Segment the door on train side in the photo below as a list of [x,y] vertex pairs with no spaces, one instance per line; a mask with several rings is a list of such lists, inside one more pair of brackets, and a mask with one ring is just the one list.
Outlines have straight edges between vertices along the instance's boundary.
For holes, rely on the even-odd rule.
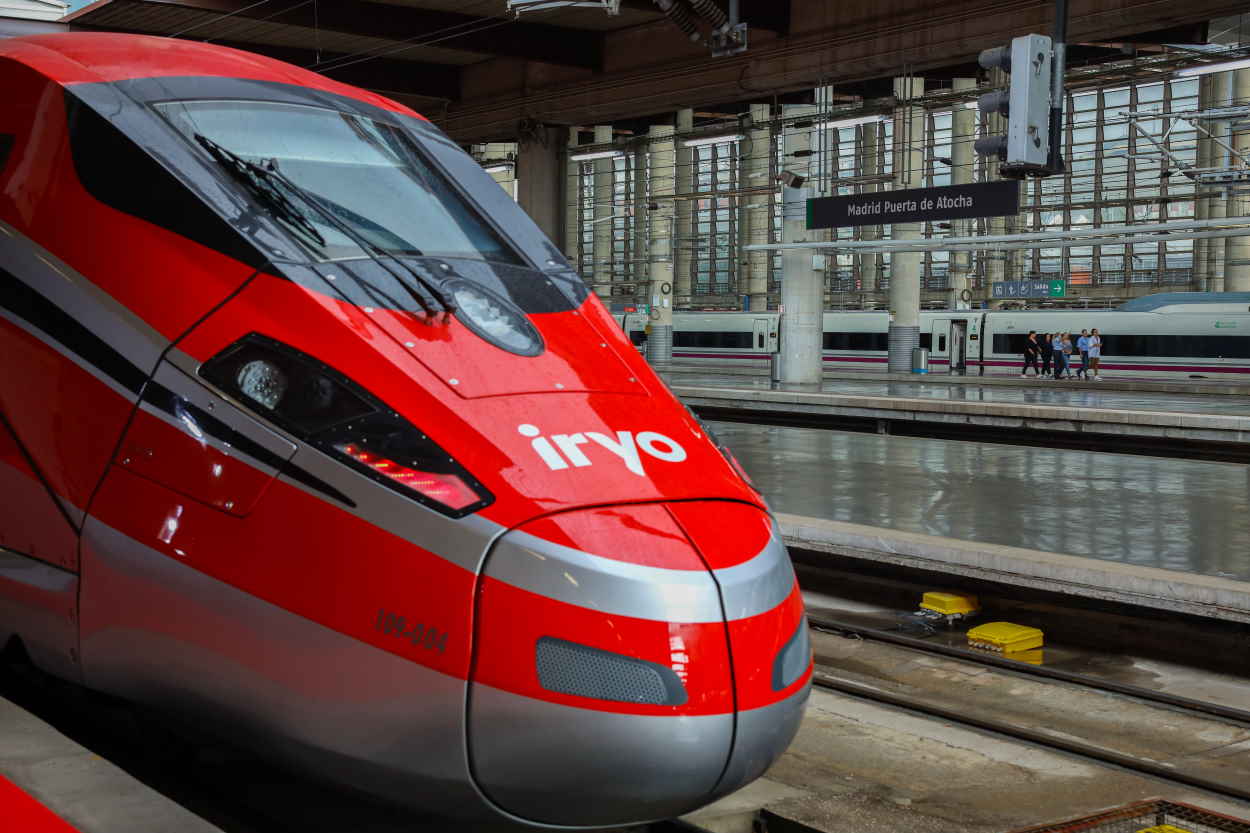
[[950,372],[950,341],[951,321],[947,319],[933,319],[932,324],[930,356],[931,354],[931,368],[945,366],[946,371]]
[[755,318],[753,321],[753,331],[751,348],[752,352],[761,352],[759,353],[772,352],[769,348],[770,342],[770,320],[766,318]]
[[950,328],[949,361],[950,373],[957,374],[965,374],[967,369],[967,320],[953,320],[949,322]]

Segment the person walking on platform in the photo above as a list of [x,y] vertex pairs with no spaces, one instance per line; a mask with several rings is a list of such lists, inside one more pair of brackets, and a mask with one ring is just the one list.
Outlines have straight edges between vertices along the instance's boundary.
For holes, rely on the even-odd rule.
[[1089,356],[1090,368],[1093,372],[1093,379],[1100,381],[1099,369],[1100,363],[1102,344],[1102,340],[1097,328],[1093,328],[1090,336],[1088,352]]
[[1089,363],[1089,335],[1087,330],[1083,329],[1080,336],[1077,340],[1076,346],[1081,358],[1081,363],[1075,375],[1079,378],[1083,377],[1087,382],[1089,379],[1088,371]]
[[1051,374],[1051,370],[1053,354],[1054,349],[1052,343],[1052,333],[1046,333],[1040,338],[1038,346],[1042,364],[1041,367],[1041,375],[1048,378]]
[[1075,353],[1075,339],[1073,333],[1064,333],[1062,339],[1062,349],[1064,356],[1065,374],[1065,378],[1071,379],[1073,375],[1071,367],[1072,363],[1072,358]]
[[1052,347],[1054,367],[1054,379],[1061,379],[1067,369],[1067,358],[1064,349],[1064,334],[1057,332],[1053,335],[1052,342]]
[[1036,331],[1029,330],[1024,346],[1024,364],[1021,375],[1022,378],[1027,376],[1027,370],[1032,367],[1035,376],[1040,376],[1040,372],[1038,368],[1038,363],[1039,346],[1036,339]]

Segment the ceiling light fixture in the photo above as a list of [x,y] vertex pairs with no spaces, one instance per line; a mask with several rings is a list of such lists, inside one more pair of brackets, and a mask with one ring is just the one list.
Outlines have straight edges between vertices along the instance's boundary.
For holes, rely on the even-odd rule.
[[590,151],[570,154],[569,159],[576,162],[597,160],[621,157],[624,156],[624,151],[614,149],[612,150]]
[[682,143],[684,147],[696,147],[741,140],[745,138],[743,134],[739,133],[707,136],[685,139]]
[[886,122],[890,120],[889,116],[878,114],[873,115],[863,116],[821,122],[816,124],[816,129],[833,129],[847,127],[851,127],[865,124]]
[[1186,67],[1176,71],[1174,75],[1180,77],[1188,77],[1197,76],[1240,69],[1250,68],[1250,58],[1235,60],[1210,64],[1204,64]]

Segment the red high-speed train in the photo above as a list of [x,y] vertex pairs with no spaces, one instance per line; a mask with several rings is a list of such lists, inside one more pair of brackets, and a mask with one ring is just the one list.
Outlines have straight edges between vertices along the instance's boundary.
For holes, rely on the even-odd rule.
[[785,748],[796,731],[810,687],[811,657],[799,588],[774,521],[731,457],[662,384],[554,246],[480,167],[428,121],[393,101],[257,55],[182,40],[75,32],[0,41],[0,641],[19,644],[48,673],[195,720],[342,784],[435,810],[563,826],[603,826],[667,817],[693,809],[754,780]]

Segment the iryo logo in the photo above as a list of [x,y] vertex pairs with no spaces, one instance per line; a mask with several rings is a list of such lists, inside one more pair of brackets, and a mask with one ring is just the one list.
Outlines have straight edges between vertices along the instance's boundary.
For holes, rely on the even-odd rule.
[[640,476],[645,476],[640,451],[660,460],[675,463],[686,460],[687,454],[683,447],[667,436],[651,431],[639,432],[636,436],[628,431],[618,431],[615,438],[596,432],[551,435],[549,439],[541,436],[540,428],[531,424],[523,424],[517,427],[521,435],[532,438],[531,446],[551,470],[590,466],[592,462],[579,446],[594,443],[620,457],[630,471]]

